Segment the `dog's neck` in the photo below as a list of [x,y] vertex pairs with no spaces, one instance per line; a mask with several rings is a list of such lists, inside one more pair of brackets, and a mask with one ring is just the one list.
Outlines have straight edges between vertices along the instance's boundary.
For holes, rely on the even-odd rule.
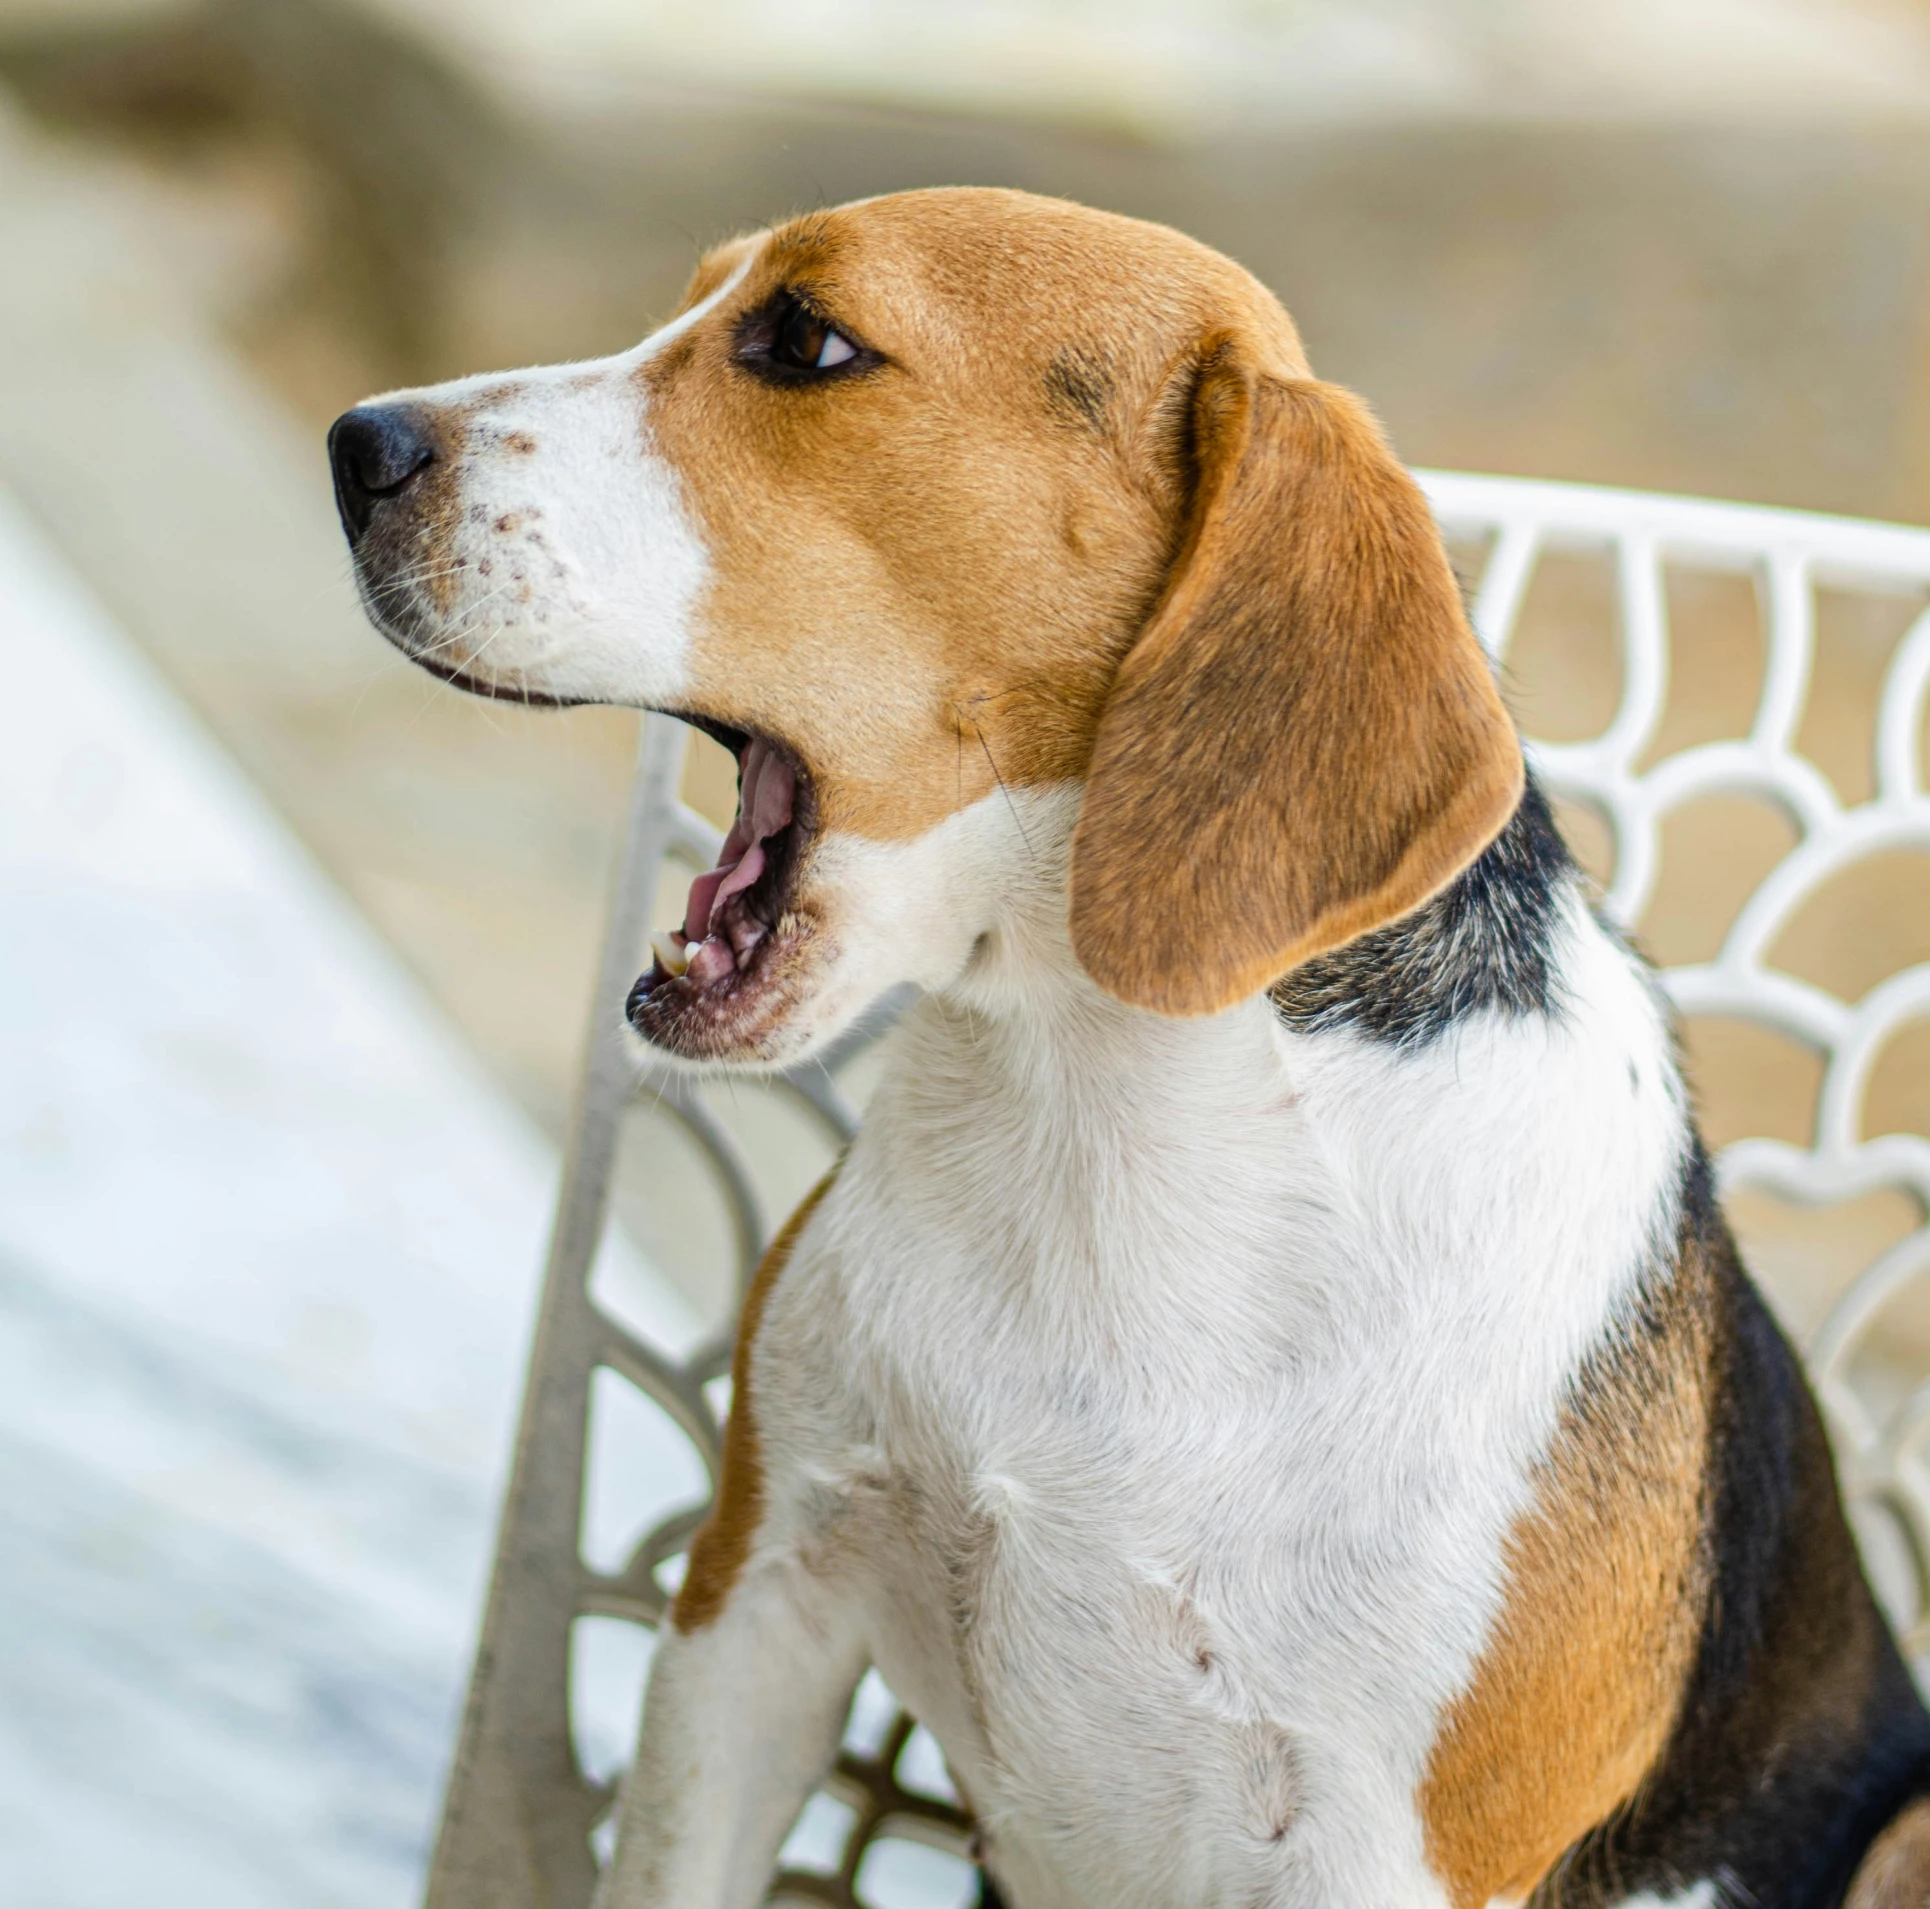
[[[908,1198],[946,1213],[941,1235],[970,1241],[984,1281],[1041,1341],[1083,1360],[1094,1344],[1219,1343],[1226,1318],[1251,1315],[1255,1286],[1275,1281],[1280,1254],[1308,1263],[1321,1256],[1294,1250],[1299,1220],[1327,1177],[1315,1151],[1295,1144],[1302,1121],[1285,1058],[1291,1040],[1262,996],[1213,1017],[1177,1021],[1109,998],[1078,968],[1062,923],[1046,915],[990,938],[958,984],[930,992],[905,1015],[857,1145],[866,1176],[889,1202]],[[1281,1293],[1269,1317],[1307,1339],[1313,1328]]]
[[[1561,848],[1532,853],[1546,809],[1525,812],[1462,881],[1417,913],[1340,953],[1332,966],[1208,1018],[1168,1018],[1113,1001],[1078,968],[1064,923],[1064,890],[1028,884],[956,979],[932,990],[905,1016],[852,1159],[853,1176],[907,1228],[969,1255],[1045,1333],[1057,1322],[1074,1349],[1102,1316],[1134,1343],[1212,1346],[1215,1361],[1244,1357],[1224,1343],[1225,1318],[1260,1318],[1297,1359],[1441,1329],[1463,1313],[1504,1306],[1574,1355],[1668,1229],[1688,1124],[1664,1009],[1649,978],[1590,910]],[[1581,1277],[1575,1292],[1545,1279],[1546,1242],[1535,1229],[1552,1187],[1560,1187]]]
[[[1000,893],[990,927],[964,971],[936,992],[940,1024],[971,1047],[970,1063],[1012,1069],[1039,1093],[1138,1097],[1151,1082],[1175,1091],[1196,1077],[1216,1100],[1251,1076],[1276,1098],[1297,1037],[1350,1034],[1385,1052],[1413,1054],[1491,1016],[1513,1022],[1559,1014],[1562,1002],[1562,913],[1581,905],[1574,866],[1539,787],[1531,781],[1511,823],[1470,868],[1420,909],[1292,972],[1268,992],[1217,1015],[1178,1020],[1126,1005],[1105,994],[1080,968],[1068,935],[1066,871],[1077,804],[1059,793],[1011,810],[1009,866],[1023,875]],[[1181,1111],[1168,1092],[1158,1096],[1176,1116]]]
[[1215,1015],[1177,1019],[1125,1004],[1101,990],[1079,965],[1069,937],[1066,875],[1072,810],[1041,804],[1027,816],[1026,877],[1001,895],[995,922],[963,972],[934,995],[930,1034],[956,1052],[948,1064],[997,1079],[1049,1106],[1073,1100],[1098,1114],[1132,1119],[1140,1112],[1167,1128],[1194,1110],[1196,1101],[1223,1109],[1248,1081],[1272,1104],[1285,1089],[1278,1018],[1262,995]]

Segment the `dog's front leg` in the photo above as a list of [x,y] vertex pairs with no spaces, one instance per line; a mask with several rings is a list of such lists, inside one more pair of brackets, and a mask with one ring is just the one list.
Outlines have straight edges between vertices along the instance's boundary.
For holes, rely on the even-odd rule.
[[764,1896],[780,1845],[804,1800],[833,1758],[865,1655],[853,1606],[795,1563],[770,1560],[736,1583],[716,1614],[700,1625],[665,1624],[650,1677],[638,1756],[623,1796],[616,1854],[598,1897],[598,1909],[752,1909]]
[[[623,1796],[616,1853],[597,1897],[597,1909],[754,1909],[765,1893],[780,1845],[805,1798],[831,1761],[867,1654],[860,1600],[826,1542],[837,1518],[767,1423],[758,1375],[765,1350],[767,1307],[795,1246],[835,1176],[827,1174],[772,1242],[746,1294],[733,1365],[733,1407],[725,1432],[717,1499],[692,1544],[685,1578],[660,1637],[647,1692],[638,1755]],[[798,1368],[796,1357],[776,1363],[779,1373]]]

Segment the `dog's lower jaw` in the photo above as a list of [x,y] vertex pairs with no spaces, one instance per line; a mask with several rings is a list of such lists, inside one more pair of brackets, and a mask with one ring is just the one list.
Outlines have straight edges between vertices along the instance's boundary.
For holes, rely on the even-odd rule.
[[836,959],[836,944],[812,913],[791,909],[751,950],[743,966],[706,985],[690,974],[672,975],[660,959],[637,980],[626,1004],[626,1018],[634,1031],[668,1058],[691,1063],[779,1068],[798,1056],[801,1011],[814,996],[813,979]]

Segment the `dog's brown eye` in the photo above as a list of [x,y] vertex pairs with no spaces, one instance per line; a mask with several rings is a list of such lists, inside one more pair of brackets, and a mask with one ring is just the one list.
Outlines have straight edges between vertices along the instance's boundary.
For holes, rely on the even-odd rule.
[[736,355],[741,364],[769,382],[788,385],[811,382],[839,372],[863,370],[880,363],[878,356],[844,334],[796,295],[784,294],[740,323]]
[[805,307],[792,303],[781,318],[772,345],[771,355],[778,362],[794,370],[826,370],[851,360],[857,355],[855,345]]

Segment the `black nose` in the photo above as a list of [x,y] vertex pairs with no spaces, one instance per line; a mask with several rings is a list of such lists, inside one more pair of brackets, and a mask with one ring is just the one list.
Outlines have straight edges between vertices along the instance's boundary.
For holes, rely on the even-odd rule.
[[415,407],[400,404],[357,407],[339,417],[329,431],[328,446],[339,513],[351,546],[366,532],[379,500],[402,494],[435,459],[435,448],[423,416]]

